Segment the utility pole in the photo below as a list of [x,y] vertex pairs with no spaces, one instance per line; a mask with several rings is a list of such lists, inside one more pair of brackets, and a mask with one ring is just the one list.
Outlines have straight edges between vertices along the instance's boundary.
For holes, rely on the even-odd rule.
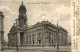
[[18,30],[17,19],[16,22],[16,51],[18,51],[18,40],[17,36]]
[[59,45],[58,44],[59,42],[58,43],[59,40],[59,35],[58,24],[58,20],[57,23],[57,51],[59,49]]

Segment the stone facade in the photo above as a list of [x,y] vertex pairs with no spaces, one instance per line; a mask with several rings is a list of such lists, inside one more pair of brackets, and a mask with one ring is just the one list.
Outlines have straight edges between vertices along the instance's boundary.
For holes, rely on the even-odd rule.
[[66,30],[60,26],[56,26],[56,25],[49,23],[51,22],[46,21],[38,22],[35,24],[31,26],[28,26],[27,23],[27,17],[26,13],[27,11],[25,5],[23,3],[23,1],[19,8],[19,16],[17,20],[16,18],[16,22],[13,26],[8,34],[8,38],[9,46],[16,46],[17,43],[19,46],[25,45],[28,46],[54,46],[59,45],[60,46],[67,45],[67,34],[68,34],[67,30]]
[[0,51],[4,50],[4,17],[3,12],[0,11],[0,44],[1,48],[0,46]]

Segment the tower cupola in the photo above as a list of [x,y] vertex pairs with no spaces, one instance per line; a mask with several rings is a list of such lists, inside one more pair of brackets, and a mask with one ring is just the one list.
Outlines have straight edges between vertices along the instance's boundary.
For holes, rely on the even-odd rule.
[[22,3],[19,8],[19,12],[21,10],[25,10],[26,12],[26,8],[24,4],[23,5],[23,0]]

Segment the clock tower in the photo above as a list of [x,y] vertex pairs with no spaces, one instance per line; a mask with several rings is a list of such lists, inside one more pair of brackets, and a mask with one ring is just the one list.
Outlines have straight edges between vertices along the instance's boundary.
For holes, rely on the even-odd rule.
[[25,5],[23,3],[23,1],[19,8],[19,13],[18,22],[18,26],[21,27],[28,25],[27,24],[27,17],[26,13],[27,11]]
[[24,43],[24,39],[25,35],[24,35],[27,28],[27,17],[26,13],[27,11],[25,5],[24,6],[23,1],[19,8],[19,13],[17,21],[16,19],[16,23],[17,27],[16,25],[17,29],[16,27],[16,33],[18,40],[18,45],[23,45]]

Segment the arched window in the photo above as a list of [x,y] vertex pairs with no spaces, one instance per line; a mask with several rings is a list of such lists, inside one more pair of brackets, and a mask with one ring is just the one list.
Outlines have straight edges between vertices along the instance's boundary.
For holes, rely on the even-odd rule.
[[38,36],[39,39],[41,35],[41,34],[39,31]]

